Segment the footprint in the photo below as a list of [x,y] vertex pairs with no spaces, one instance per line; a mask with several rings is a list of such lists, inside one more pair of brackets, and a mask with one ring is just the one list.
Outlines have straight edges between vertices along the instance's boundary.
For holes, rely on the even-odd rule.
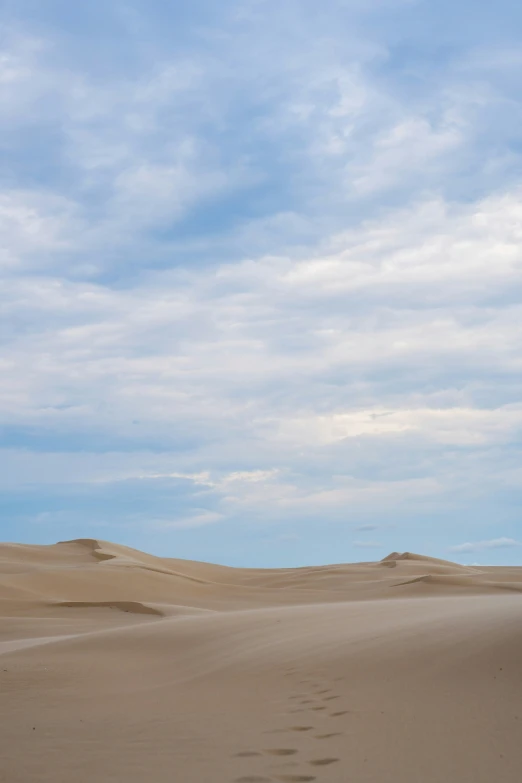
[[331,712],[331,717],[335,717],[342,716],[346,714],[348,714],[349,710],[345,710],[347,711],[340,711],[332,713]]
[[331,695],[333,696],[328,696],[323,698],[323,701],[326,701],[335,700],[341,697],[337,695]]
[[331,757],[332,758],[328,758],[316,759],[309,762],[309,763],[314,766],[324,766],[340,761],[338,760],[340,759]]
[[255,751],[243,751],[236,754],[234,755],[237,757],[253,757],[262,755],[259,752]]
[[326,709],[326,707],[324,706],[318,706],[310,708],[314,711],[321,711]]
[[311,730],[315,727],[311,726],[293,726],[288,730],[302,732]]
[[316,776],[302,775],[280,775],[276,779],[285,783],[306,783],[316,780]]
[[341,732],[333,732],[331,733],[323,734],[319,735],[315,735],[314,739],[315,738],[321,740],[326,739],[337,736],[341,736]]
[[316,693],[319,695],[326,694],[324,693],[329,693],[331,689],[325,689],[321,690],[318,690]]
[[264,753],[272,755],[281,756],[287,756],[296,754],[298,752],[296,749],[282,748],[275,748],[273,749],[268,749],[264,750]]
[[270,783],[270,779],[265,777],[257,776],[244,776],[236,779],[235,783]]

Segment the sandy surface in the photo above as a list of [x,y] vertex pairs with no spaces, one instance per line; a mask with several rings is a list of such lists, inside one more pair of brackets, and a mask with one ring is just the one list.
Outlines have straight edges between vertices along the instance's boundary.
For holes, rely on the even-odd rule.
[[46,547],[0,544],[0,781],[13,782],[92,783],[264,783],[269,781],[334,783],[519,783],[522,779],[522,568],[472,568],[415,555],[394,553],[381,562],[283,570],[238,569],[155,557],[104,542],[81,540]]

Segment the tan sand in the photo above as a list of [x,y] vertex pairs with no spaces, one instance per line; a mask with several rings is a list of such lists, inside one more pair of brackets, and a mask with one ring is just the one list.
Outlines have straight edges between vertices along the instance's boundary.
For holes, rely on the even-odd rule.
[[519,783],[522,779],[522,568],[473,568],[411,554],[394,553],[381,562],[294,569],[238,569],[156,557],[104,542],[81,540],[45,547],[0,544],[0,781],[7,783],[263,783],[268,781],[334,783]]

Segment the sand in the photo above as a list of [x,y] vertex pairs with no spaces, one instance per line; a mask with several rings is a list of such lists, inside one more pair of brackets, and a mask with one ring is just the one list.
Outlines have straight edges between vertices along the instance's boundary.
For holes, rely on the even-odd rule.
[[47,547],[0,544],[0,780],[9,783],[139,783],[264,783],[268,781],[334,783],[519,783],[522,778],[522,568],[469,567],[407,553],[394,553],[380,562],[293,569],[239,569],[156,557],[105,542],[78,540]]

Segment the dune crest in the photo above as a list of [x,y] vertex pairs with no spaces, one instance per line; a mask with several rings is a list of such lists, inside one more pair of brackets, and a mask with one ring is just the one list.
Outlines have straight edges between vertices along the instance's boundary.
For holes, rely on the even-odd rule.
[[383,563],[391,561],[409,561],[430,564],[450,566],[456,568],[465,568],[456,562],[408,552],[401,553],[393,552],[383,558],[380,562]]
[[72,609],[91,608],[99,607],[119,610],[125,612],[136,614],[147,614],[161,617],[163,614],[155,608],[139,602],[131,601],[94,601],[90,602],[86,601],[64,601],[56,603],[56,606],[67,607]]

